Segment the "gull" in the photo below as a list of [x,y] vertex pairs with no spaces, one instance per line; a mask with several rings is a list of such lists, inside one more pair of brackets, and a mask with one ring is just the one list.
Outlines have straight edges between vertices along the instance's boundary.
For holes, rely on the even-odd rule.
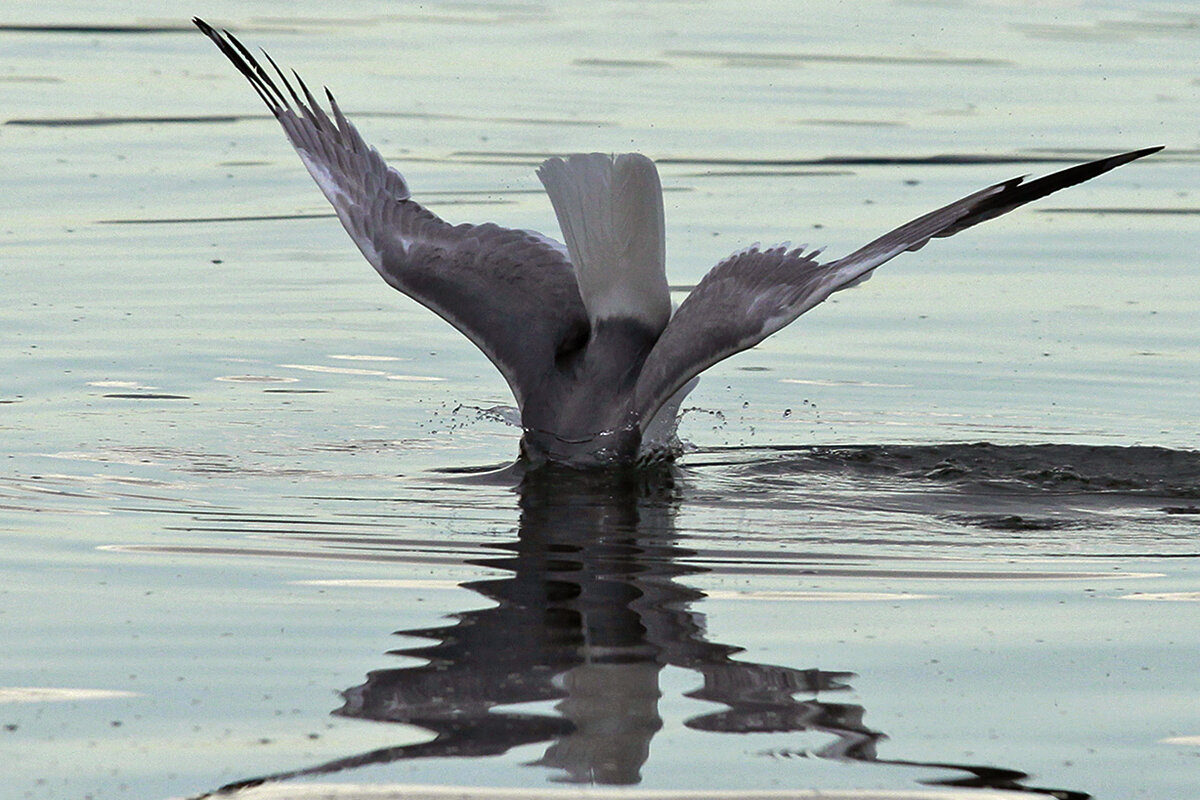
[[823,260],[819,249],[750,246],[717,263],[673,311],[665,269],[663,192],[654,162],[642,154],[580,154],[546,160],[537,170],[559,223],[565,245],[537,232],[509,229],[492,223],[451,225],[412,199],[406,180],[363,140],[326,88],[326,112],[294,70],[290,80],[266,52],[261,51],[273,74],[234,36],[195,18],[195,23],[247,79],[270,110],[362,254],[388,284],[438,314],[475,344],[501,372],[517,402],[522,427],[521,454],[530,464],[552,462],[581,467],[632,464],[645,455],[646,443],[673,425],[680,402],[703,370],[764,340],[837,291],[857,285],[892,258],[1163,149],[1155,146],[1080,164],[1028,182],[1022,176],[992,185],[908,222],[839,259]]

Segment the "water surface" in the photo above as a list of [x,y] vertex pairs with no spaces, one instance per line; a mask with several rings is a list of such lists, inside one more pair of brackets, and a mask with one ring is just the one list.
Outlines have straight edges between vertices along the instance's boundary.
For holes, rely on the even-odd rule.
[[[0,751],[9,775],[5,797],[188,797],[236,784],[245,797],[294,796],[332,784],[356,796],[436,796],[443,786],[496,796],[598,786],[625,798],[671,790],[944,798],[1020,796],[1181,798],[1196,794],[1200,709],[1197,705],[1200,335],[1195,238],[1198,15],[1187,3],[827,3],[431,3],[387,6],[129,3],[7,7],[0,15],[6,209],[0,254],[0,529],[2,533]],[[892,263],[759,347],[712,369],[689,399],[679,428],[687,450],[674,467],[615,481],[505,471],[518,445],[504,382],[479,353],[431,314],[386,288],[360,258],[252,92],[187,20],[198,13],[336,92],[344,109],[440,215],[558,233],[531,168],[549,153],[640,150],[659,160],[666,194],[670,278],[680,297],[720,258],[755,241],[824,244],[835,257],[914,215],[992,182],[1122,150],[1165,143],[1167,151]]]

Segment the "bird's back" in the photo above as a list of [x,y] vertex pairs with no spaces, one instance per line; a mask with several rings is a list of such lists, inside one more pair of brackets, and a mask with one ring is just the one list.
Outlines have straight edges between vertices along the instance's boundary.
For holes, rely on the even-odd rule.
[[633,318],[610,318],[597,322],[587,343],[574,352],[562,354],[544,382],[525,404],[522,417],[525,455],[533,459],[585,465],[632,461],[637,455],[644,426],[640,425],[634,404],[634,391],[644,360],[659,336],[659,331]]

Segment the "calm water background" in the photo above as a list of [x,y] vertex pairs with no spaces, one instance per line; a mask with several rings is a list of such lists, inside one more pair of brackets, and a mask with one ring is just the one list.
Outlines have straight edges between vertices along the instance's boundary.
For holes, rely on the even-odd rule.
[[[0,228],[0,575],[0,750],[7,797],[160,797],[193,795],[232,782],[335,764],[307,782],[546,787],[569,781],[660,789],[889,789],[976,798],[973,784],[1173,800],[1200,795],[1198,507],[1200,500],[1200,270],[1196,263],[1200,9],[1195,3],[963,2],[361,3],[8,3],[0,12],[0,144],[5,202]],[[759,347],[711,370],[688,401],[680,432],[689,449],[671,474],[619,489],[555,482],[515,490],[515,478],[469,479],[451,470],[507,464],[520,436],[495,408],[511,402],[500,376],[458,333],[384,286],[360,258],[246,83],[187,22],[198,13],[336,92],[346,113],[440,215],[559,233],[531,169],[547,153],[640,150],[659,160],[666,193],[670,278],[682,293],[721,257],[752,242],[807,242],[839,255],[898,223],[991,182],[1102,154],[1162,143],[1169,150],[893,263]]]

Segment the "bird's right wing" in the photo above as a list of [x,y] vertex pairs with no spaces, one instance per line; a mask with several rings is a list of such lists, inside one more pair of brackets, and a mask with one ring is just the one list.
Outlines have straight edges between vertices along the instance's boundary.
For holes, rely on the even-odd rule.
[[829,295],[837,279],[828,266],[816,261],[818,253],[780,247],[763,250],[756,246],[731,255],[710,270],[680,305],[645,360],[635,388],[635,408],[643,426],[648,425],[661,406],[681,387],[710,366],[765,339]]
[[645,424],[665,401],[690,379],[722,359],[754,346],[836,292],[866,280],[875,268],[902,253],[922,248],[930,239],[949,236],[1063,188],[1074,185],[1163,148],[1152,147],[1077,165],[1029,182],[1016,178],[988,187],[900,226],[843,258],[824,263],[816,261],[817,253],[783,247],[761,250],[757,246],[734,254],[713,268],[682,303],[646,359],[635,390],[635,407]]
[[557,354],[586,342],[590,324],[565,247],[537,233],[507,229],[490,223],[451,225],[412,200],[402,175],[387,165],[375,149],[366,144],[326,89],[333,119],[325,113],[296,73],[302,98],[268,55],[263,54],[277,73],[273,78],[235,37],[194,18],[194,22],[249,81],[278,121],[357,246],[388,284],[434,311],[474,342],[501,371],[521,407],[528,390],[545,376]]

